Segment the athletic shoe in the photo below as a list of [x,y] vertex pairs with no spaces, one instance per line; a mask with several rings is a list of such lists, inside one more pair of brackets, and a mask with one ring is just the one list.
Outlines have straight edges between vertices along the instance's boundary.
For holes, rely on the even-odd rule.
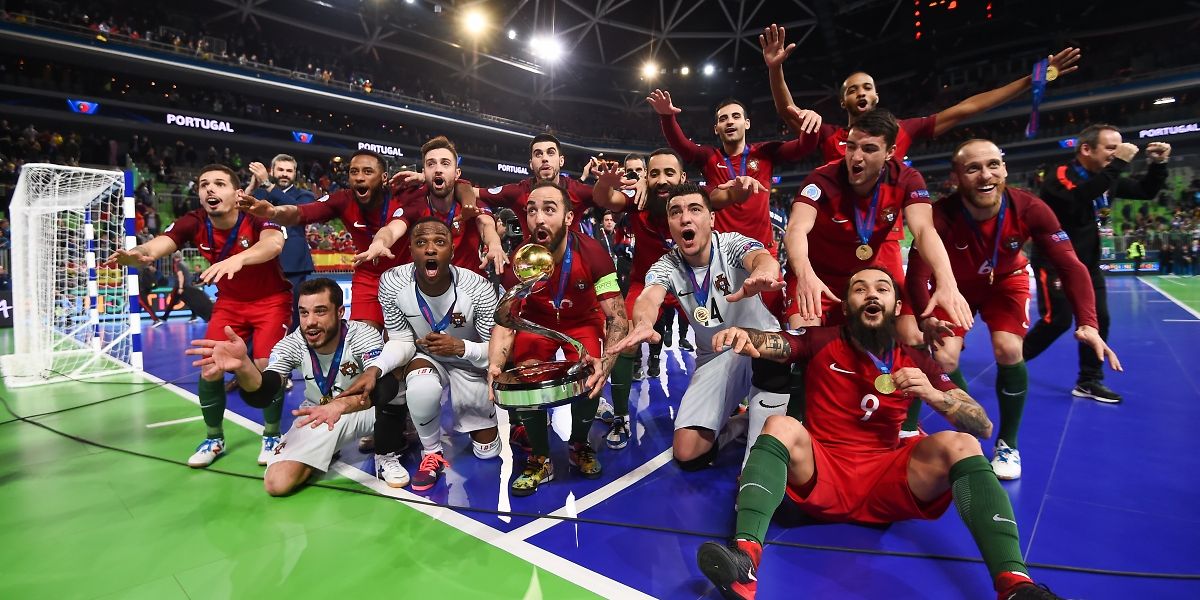
[[521,424],[517,424],[510,429],[510,445],[520,449],[527,453],[532,453],[532,448],[525,425]]
[[195,452],[187,461],[188,466],[195,468],[203,468],[211,465],[214,460],[224,452],[224,442],[223,438],[207,438],[198,446]]
[[637,381],[642,381],[646,379],[646,373],[644,368],[640,364],[635,367],[632,377],[632,380]]
[[444,457],[442,451],[426,454],[423,458],[417,470],[412,479],[412,489],[415,491],[424,491],[434,486],[449,463]]
[[267,466],[270,457],[274,452],[275,448],[280,444],[280,436],[264,436],[262,438],[262,446],[257,461],[260,466]]
[[998,600],[1063,600],[1060,596],[1056,595],[1045,586],[1036,584],[1025,574],[1013,572],[1005,572],[997,576],[996,587],[1000,590],[997,596]]
[[410,475],[400,462],[399,456],[393,453],[387,454],[375,454],[376,472],[377,477],[385,482],[389,487],[396,488],[402,488],[406,486],[410,483]]
[[365,454],[373,451],[375,446],[375,441],[373,436],[362,436],[358,441],[358,453]]
[[1071,392],[1074,397],[1090,398],[1100,402],[1113,404],[1122,402],[1122,396],[1109,388],[1099,381],[1079,382]]
[[188,324],[192,324],[198,321],[199,319],[200,318],[194,316],[190,318],[187,321]]
[[899,439],[903,440],[904,439],[920,436],[921,432],[917,430],[910,431],[902,429],[899,433]]
[[605,437],[606,443],[609,448],[613,450],[619,450],[623,448],[628,444],[630,436],[630,429],[625,415],[615,417],[608,432]]
[[601,396],[595,418],[602,421],[607,424],[612,424],[615,418],[613,406],[609,402]]
[[151,326],[152,328],[156,329],[160,327],[165,324],[165,320],[159,320],[154,322]]
[[552,463],[549,457],[545,456],[529,455],[523,472],[511,484],[511,494],[518,497],[528,496],[536,492],[539,484],[553,480],[554,476]]
[[695,352],[695,347],[684,337],[680,339],[679,347],[682,351],[691,352]]
[[655,379],[660,377],[660,363],[659,359],[655,358],[648,361],[648,369],[646,375],[650,378]]
[[664,347],[671,347],[673,344],[673,334],[672,329],[668,327],[661,335],[661,345]]
[[998,479],[1003,480],[1013,480],[1018,479],[1021,475],[1021,463],[1020,454],[1017,449],[1009,447],[1004,440],[998,439],[995,448],[994,456],[991,462],[992,467]]
[[731,600],[752,600],[756,593],[757,579],[755,574],[758,562],[747,549],[757,548],[758,557],[761,557],[761,547],[749,541],[740,540],[728,546],[722,545],[715,542],[706,542],[700,546],[697,555],[697,562],[702,572],[718,589],[724,598]]
[[595,479],[600,477],[601,473],[601,465],[597,458],[595,450],[587,442],[582,443],[574,443],[570,444],[569,457],[569,464],[579,470],[584,477],[590,479]]

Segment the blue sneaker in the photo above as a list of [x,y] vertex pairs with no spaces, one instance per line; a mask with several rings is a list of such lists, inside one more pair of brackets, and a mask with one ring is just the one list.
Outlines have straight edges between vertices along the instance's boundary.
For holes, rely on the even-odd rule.
[[281,438],[280,436],[263,436],[262,441],[262,449],[258,457],[258,464],[261,466],[266,466],[270,457],[274,452],[277,446],[279,446]]
[[607,424],[612,424],[615,416],[613,407],[605,398],[601,397],[600,399],[595,418],[602,421]]
[[606,445],[613,450],[618,450],[623,448],[628,444],[630,437],[630,430],[626,416],[616,416],[612,421],[611,426],[605,437]]

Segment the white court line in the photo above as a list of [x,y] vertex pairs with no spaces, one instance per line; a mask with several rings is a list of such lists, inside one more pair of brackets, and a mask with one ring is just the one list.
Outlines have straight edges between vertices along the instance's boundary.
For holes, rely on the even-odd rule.
[[1147,280],[1139,278],[1138,281],[1150,287],[1166,298],[1198,319],[1200,319],[1200,312],[1188,306],[1172,296],[1168,294],[1156,285]]
[[1164,322],[1174,322],[1195,323],[1200,323],[1200,319],[1163,319]]
[[203,419],[203,415],[196,415],[196,416],[148,424],[147,423],[146,428],[155,428],[190,422],[201,420]]
[[[556,517],[567,517],[569,512],[573,512],[577,515],[593,507],[617,494],[671,461],[672,455],[672,448],[667,448],[649,461],[589,494],[577,499],[574,503],[574,511],[567,504],[549,514]],[[506,535],[515,539],[524,540],[544,531],[564,521],[556,518],[552,519],[543,517],[511,531]]]
[[[481,541],[507,552],[537,567],[552,573],[603,597],[610,598],[631,598],[653,600],[651,596],[520,539],[508,536],[503,532],[450,509],[404,502],[405,506],[421,512]],[[334,461],[331,469],[377,492],[390,497],[412,499],[426,504],[430,501],[406,490],[390,488],[377,479],[342,461]],[[199,400],[196,394],[177,386],[147,372],[143,372],[142,376],[163,386],[198,406]],[[262,425],[230,410],[225,410],[225,419],[257,434],[262,434]]]

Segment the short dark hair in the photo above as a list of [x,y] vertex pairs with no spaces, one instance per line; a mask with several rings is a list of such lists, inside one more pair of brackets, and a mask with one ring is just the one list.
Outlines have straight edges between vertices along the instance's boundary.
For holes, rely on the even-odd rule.
[[748,119],[749,115],[745,103],[735,98],[729,97],[720,101],[716,106],[714,110],[714,117],[725,107],[731,105],[738,105],[742,110],[743,116]]
[[355,157],[362,156],[369,156],[373,158],[378,162],[380,170],[384,172],[388,171],[387,161],[384,156],[374,151],[366,149],[359,149],[352,154],[347,164],[348,165]]
[[546,133],[542,134],[538,134],[533,137],[530,143],[530,152],[532,153],[534,145],[543,142],[552,142],[561,155],[561,145],[559,140],[556,136]]
[[670,189],[667,203],[669,204],[671,199],[676,197],[696,194],[700,195],[705,206],[711,211],[712,207],[708,192],[702,187],[692,182],[685,182],[680,184],[672,186]]
[[422,145],[420,149],[422,161],[423,162],[426,155],[431,151],[438,149],[446,149],[450,151],[457,161],[458,155],[455,145],[445,136],[440,135],[430,139]]
[[648,159],[643,155],[639,153],[629,153],[623,158],[622,163],[623,167],[628,161],[633,160],[641,160],[645,167],[648,163]]
[[433,215],[426,215],[415,222],[410,230],[410,238],[414,236],[411,234],[415,232],[418,226],[427,223],[434,223],[439,225],[446,230],[447,234],[453,237],[453,232],[450,226],[442,219]]
[[[681,171],[685,168],[685,164],[680,154],[671,148],[665,147],[663,148],[659,148],[653,151],[649,156],[649,158],[662,155],[669,155],[674,157],[677,161],[680,167]],[[649,168],[649,159],[646,162],[646,167]]]
[[888,147],[894,146],[899,130],[899,125],[894,115],[889,110],[877,108],[861,116],[851,125],[850,129],[860,131],[872,136],[883,136]]
[[560,193],[564,206],[565,210],[569,212],[573,211],[573,202],[567,190],[561,186],[556,181],[548,180],[540,180],[533,185],[530,190],[530,193],[541,188],[552,188],[556,190]]
[[839,98],[844,97],[847,89],[847,83],[850,78],[858,74],[862,74],[873,78],[870,74],[864,71],[856,71],[847,75],[840,86],[840,94]]
[[[893,289],[896,294],[897,301],[901,301],[901,291],[899,290],[897,281],[894,275],[885,267],[877,265],[870,265],[856,270],[855,273],[869,270],[873,270],[881,272],[887,276]],[[842,298],[848,298],[854,282],[852,274],[843,290],[843,294]]]
[[226,165],[220,164],[210,164],[201,168],[197,176],[197,185],[199,184],[199,180],[202,175],[208,172],[220,172],[225,174],[229,177],[232,184],[235,188],[241,188],[240,179],[235,171]]
[[1077,153],[1084,144],[1094,148],[1099,144],[1099,136],[1104,130],[1109,130],[1121,133],[1119,128],[1110,124],[1104,123],[1097,123],[1088,126],[1081,131],[1078,136],[1078,143],[1076,149]]
[[325,277],[308,279],[301,283],[298,296],[313,295],[328,291],[331,300],[336,308],[341,308],[343,305],[343,292],[341,287],[332,279]]

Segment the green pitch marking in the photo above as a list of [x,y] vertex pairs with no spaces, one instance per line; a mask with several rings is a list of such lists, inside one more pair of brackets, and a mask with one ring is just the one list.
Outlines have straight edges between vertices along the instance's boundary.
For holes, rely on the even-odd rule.
[[1200,312],[1200,277],[1181,276],[1177,277],[1169,276],[1148,276],[1141,279],[1151,283],[1164,293],[1195,311]]

